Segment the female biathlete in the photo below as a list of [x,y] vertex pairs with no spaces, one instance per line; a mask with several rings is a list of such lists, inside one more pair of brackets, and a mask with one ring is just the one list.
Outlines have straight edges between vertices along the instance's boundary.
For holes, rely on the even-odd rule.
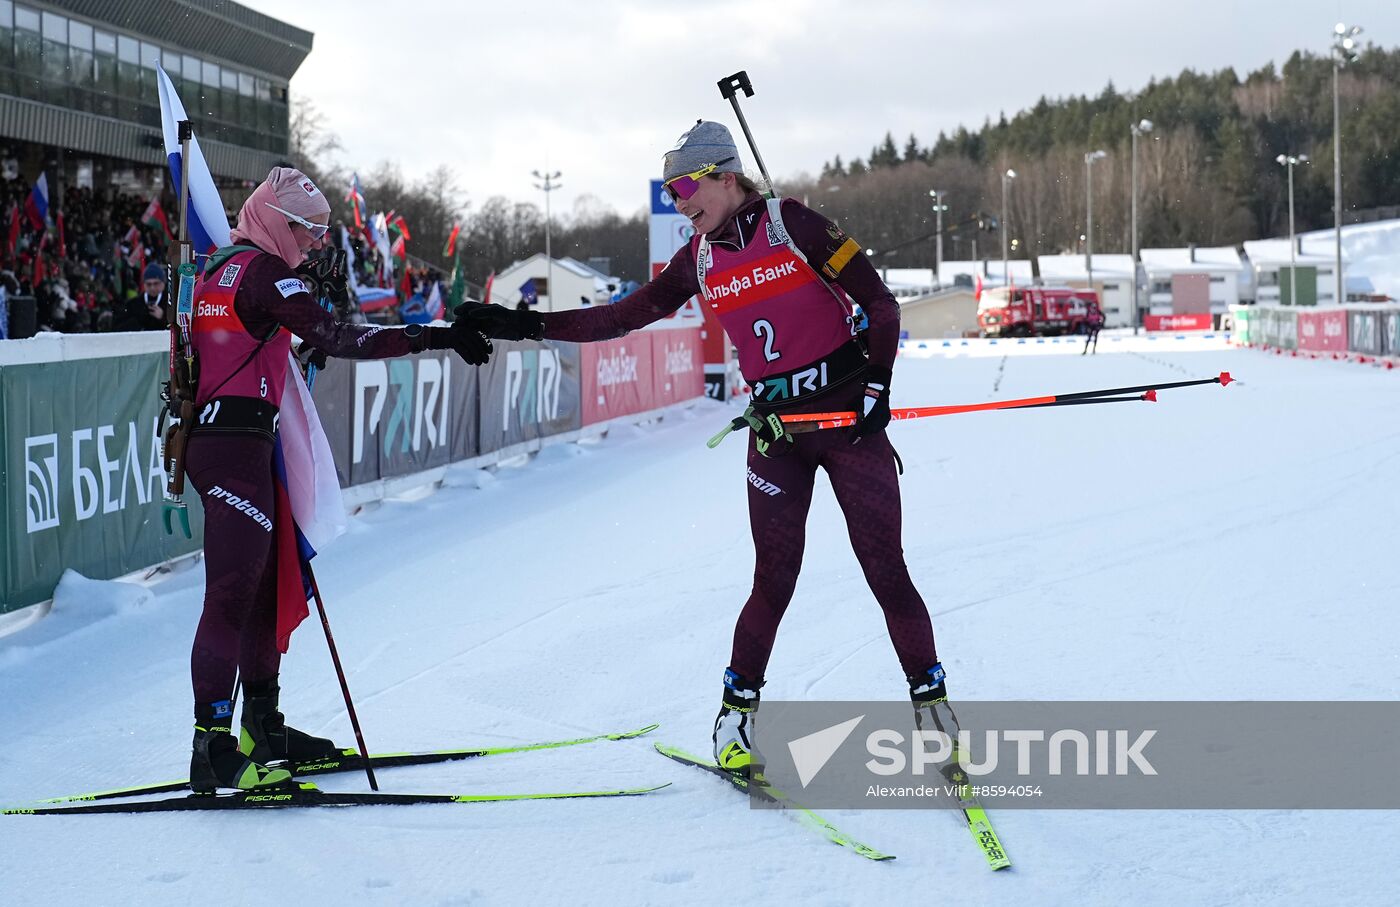
[[[756,563],[752,590],[739,615],[713,738],[716,763],[732,772],[747,773],[751,759],[751,726],[778,626],[793,593],[803,555],[806,522],[817,467],[827,471],[863,572],[885,615],[888,630],[918,709],[947,701],[927,608],[910,580],[901,546],[901,511],[895,453],[884,431],[890,419],[889,388],[899,335],[899,306],[855,242],[830,221],[793,199],[766,200],[744,172],[730,131],[716,122],[698,121],[663,158],[665,189],[697,232],[656,278],[615,305],[545,314],[471,304],[458,314],[488,337],[588,342],[615,338],[671,314],[697,293],[713,309],[738,350],[741,372],[754,391],[744,419],[750,427],[747,492]],[[777,414],[856,410],[858,423],[845,433],[831,430],[792,435],[785,430]],[[851,299],[869,316],[869,331],[857,338]]]
[[[194,423],[186,449],[185,468],[204,505],[206,595],[190,658],[196,718],[189,783],[195,792],[276,786],[293,780],[286,769],[268,767],[267,762],[313,760],[339,752],[334,743],[288,727],[279,708],[279,653],[276,637],[276,575],[273,454],[281,400],[288,375],[291,334],[325,355],[356,359],[397,357],[427,349],[453,349],[472,366],[487,362],[491,344],[460,321],[450,328],[416,325],[395,329],[339,322],[318,304],[297,272],[308,252],[324,243],[330,211],[326,198],[309,178],[293,168],[276,167],[242,206],[232,245],[215,251],[195,288],[191,340],[199,365]],[[231,701],[237,676],[241,676],[244,698],[239,740],[231,735]]]

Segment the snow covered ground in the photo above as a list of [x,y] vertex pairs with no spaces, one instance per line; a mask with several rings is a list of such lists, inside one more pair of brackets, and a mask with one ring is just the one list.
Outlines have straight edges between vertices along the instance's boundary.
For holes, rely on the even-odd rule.
[[[1299,361],[1197,341],[1108,341],[1097,358],[1066,354],[1066,347],[974,347],[901,360],[894,387],[896,405],[966,402],[1233,373],[1237,384],[1163,392],[1160,403],[975,414],[900,424],[890,430],[905,463],[906,557],[930,608],[955,699],[1395,699],[1400,671],[1394,526],[1400,502],[1400,375],[1353,364]],[[616,800],[142,816],[0,818],[0,883],[6,904],[232,904],[807,903],[1248,904],[1377,903],[1393,899],[1400,819],[1395,813],[995,811],[994,818],[1016,868],[992,874],[954,814],[941,811],[832,811],[837,825],[900,859],[878,865],[831,846],[781,813],[753,812],[720,781],[657,757],[646,739],[381,773],[385,791],[540,791],[675,782],[659,794]],[[741,441],[704,447],[731,410],[707,403],[654,425],[615,431],[600,443],[553,448],[486,481],[460,470],[436,493],[388,503],[354,520],[351,534],[317,560],[318,573],[371,750],[519,743],[663,723],[652,738],[706,752],[734,621],[752,571]],[[181,776],[188,762],[188,651],[202,596],[201,568],[144,589],[72,581],[44,621],[0,641],[0,803]],[[765,699],[902,699],[902,676],[824,480],[811,514],[806,568],[773,655]],[[283,671],[285,708],[294,724],[354,743],[315,619],[299,629]],[[326,776],[325,789],[363,790],[361,776]]]

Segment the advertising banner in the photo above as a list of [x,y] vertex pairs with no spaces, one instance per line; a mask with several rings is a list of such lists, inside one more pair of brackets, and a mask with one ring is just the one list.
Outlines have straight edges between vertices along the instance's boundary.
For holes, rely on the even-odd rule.
[[475,455],[470,433],[454,432],[462,448],[453,450],[454,424],[460,420],[474,422],[475,370],[450,351],[430,351],[403,358],[386,360],[334,360],[317,378],[314,394],[318,411],[331,444],[342,487],[413,473]]
[[1237,305],[1230,308],[1232,323],[1232,330],[1233,342],[1237,345],[1249,345],[1258,342],[1254,319],[1255,311],[1252,306]]
[[1348,326],[1348,350],[1355,352],[1377,355],[1381,352],[1380,312],[1376,311],[1349,310],[1347,314]]
[[1391,310],[1382,314],[1382,354],[1389,356],[1400,356],[1400,311]]
[[569,343],[513,342],[497,341],[491,363],[478,369],[479,453],[487,453],[527,441],[576,429],[581,426],[579,399],[579,345]]
[[650,332],[652,340],[652,384],[655,389],[655,405],[663,406],[706,395],[706,380],[699,328]]
[[638,332],[623,338],[602,342],[583,344],[581,348],[580,386],[582,401],[582,424],[587,425],[655,408],[658,404],[652,380],[652,332]]
[[0,568],[0,613],[49,599],[62,572],[69,567],[94,579],[108,579],[197,550],[202,544],[203,517],[196,491],[186,487],[193,539],[164,534],[161,506],[166,479],[162,464],[163,409],[156,394],[168,371],[165,354],[146,354],[8,366],[0,370],[0,404],[4,435],[4,561]]
[[1207,313],[1167,315],[1146,315],[1144,324],[1147,331],[1209,330],[1212,326],[1212,319],[1211,314]]
[[1347,348],[1347,313],[1340,309],[1305,311],[1297,313],[1297,348],[1301,350],[1324,352],[1344,352]]

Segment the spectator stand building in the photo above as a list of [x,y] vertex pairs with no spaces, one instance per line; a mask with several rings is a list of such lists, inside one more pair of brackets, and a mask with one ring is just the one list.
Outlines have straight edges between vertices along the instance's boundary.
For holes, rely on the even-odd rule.
[[[164,187],[165,169],[156,69],[159,62],[171,78],[193,122],[208,164],[221,189],[247,189],[265,177],[268,169],[287,158],[289,137],[288,82],[312,48],[312,34],[238,4],[216,0],[39,0],[27,3],[0,0],[0,139],[31,184],[41,171],[49,174],[51,192],[60,199],[68,185],[147,192]],[[241,203],[241,194],[225,201]]]
[[[1253,301],[1258,304],[1335,305],[1335,258],[1331,255],[1303,251],[1302,236],[1297,236],[1298,247],[1291,253],[1288,239],[1271,239],[1247,241],[1242,245],[1253,287]],[[1291,280],[1288,269],[1296,262],[1296,277]],[[1292,290],[1295,284],[1297,289],[1297,299],[1292,298]]]
[[[1093,258],[1093,289],[1098,292],[1101,306],[1105,316],[1105,327],[1131,326],[1132,322],[1134,266],[1132,256],[1124,254],[1095,254]],[[1089,288],[1089,279],[1086,257],[1082,254],[1040,255],[1038,261],[1041,283],[1045,286],[1066,286],[1076,288]],[[1145,312],[1148,298],[1145,293],[1139,295],[1139,304]]]
[[164,260],[166,241],[163,229],[143,216],[153,199],[175,230],[176,187],[168,186],[156,66],[163,66],[184,103],[227,209],[234,210],[270,168],[287,160],[289,138],[288,81],[312,48],[312,34],[237,4],[220,0],[0,0],[0,188],[7,217],[43,175],[48,191],[49,227],[33,227],[26,218],[6,265],[39,300],[39,327],[66,330],[102,330],[111,324],[111,306],[134,288],[144,262]]
[[1185,248],[1141,249],[1140,257],[1147,284],[1146,303],[1150,315],[1172,315],[1209,314],[1220,317],[1241,299],[1241,284],[1248,286],[1249,278],[1236,247],[1197,247],[1193,245]]

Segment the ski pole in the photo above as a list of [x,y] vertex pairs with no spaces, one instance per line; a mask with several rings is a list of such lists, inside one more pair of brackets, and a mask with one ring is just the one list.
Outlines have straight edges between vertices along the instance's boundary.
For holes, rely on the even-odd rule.
[[[1218,383],[1224,387],[1234,380],[1227,371],[1213,378],[1131,387],[1126,387],[971,404],[896,409],[891,411],[891,420],[913,419],[971,412],[1104,402],[1155,401],[1158,390]],[[798,414],[782,417],[788,432],[801,432],[855,425],[856,415],[853,411]],[[1142,396],[1115,396],[1138,393]]]
[[346,705],[371,790],[375,791],[379,790],[372,768],[370,759],[342,666],[329,624],[327,615],[311,565],[307,563],[304,567],[310,583],[330,652]]
[[776,198],[776,189],[756,145],[739,103],[737,91],[742,91],[746,97],[753,97],[754,91],[746,71],[740,71],[717,82],[723,98],[730,101],[760,171],[767,185],[766,198]]

